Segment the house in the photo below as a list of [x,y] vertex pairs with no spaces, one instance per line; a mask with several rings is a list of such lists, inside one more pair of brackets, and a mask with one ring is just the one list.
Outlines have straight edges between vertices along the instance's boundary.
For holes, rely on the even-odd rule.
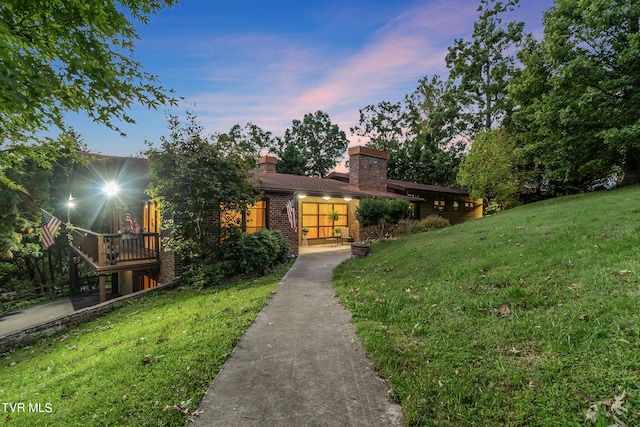
[[[326,236],[331,235],[334,228],[348,229],[349,236],[356,241],[368,236],[367,230],[362,230],[356,218],[355,213],[361,199],[370,197],[383,198],[401,198],[411,201],[414,219],[420,219],[435,213],[448,219],[454,224],[482,216],[482,200],[471,200],[467,191],[436,186],[386,179],[388,153],[363,146],[355,146],[348,150],[350,169],[348,173],[333,172],[325,178],[319,178],[276,173],[277,158],[270,156],[262,156],[259,161],[258,181],[264,195],[260,205],[265,213],[258,215],[264,227],[281,230],[289,242],[293,252],[297,254],[304,238],[300,229],[305,228],[309,229],[306,240],[309,245],[324,243]],[[287,217],[287,203],[295,203],[298,227],[292,229],[291,224]],[[330,211],[338,211],[339,218],[332,224],[327,217]]]
[[[348,150],[350,171],[346,173],[333,172],[325,178],[320,178],[276,173],[277,158],[270,156],[261,157],[253,178],[262,192],[262,198],[244,213],[243,226],[248,233],[264,228],[280,230],[290,245],[292,253],[297,255],[303,245],[325,244],[327,238],[333,238],[335,228],[340,228],[343,235],[358,241],[370,235],[371,231],[360,227],[355,214],[361,200],[367,198],[405,199],[411,203],[414,219],[420,219],[435,213],[457,223],[482,216],[482,201],[470,199],[467,191],[387,179],[387,152],[356,145]],[[129,179],[127,198],[122,197],[110,205],[101,205],[110,216],[109,220],[99,226],[98,232],[90,231],[92,224],[74,234],[73,246],[78,258],[89,265],[101,277],[100,288],[103,293],[105,274],[112,274],[112,281],[120,293],[129,293],[169,281],[176,273],[176,261],[173,254],[163,251],[160,245],[159,207],[144,197],[147,179],[148,164],[145,159],[128,159],[103,156],[102,166],[91,165],[90,174],[108,178],[117,175],[120,183]],[[142,232],[134,239],[126,239],[122,232],[127,227],[126,220],[127,214],[139,220]],[[333,220],[329,218],[330,211],[337,214]],[[90,192],[98,192],[95,185]],[[302,229],[309,230],[303,235]]]

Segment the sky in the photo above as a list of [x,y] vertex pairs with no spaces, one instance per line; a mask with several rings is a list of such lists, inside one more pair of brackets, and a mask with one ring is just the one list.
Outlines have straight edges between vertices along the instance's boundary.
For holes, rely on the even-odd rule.
[[[82,136],[91,151],[108,155],[123,156],[137,155],[146,148],[145,140],[159,146],[161,136],[168,135],[166,113],[182,116],[186,110],[192,111],[208,133],[226,132],[235,124],[253,123],[276,136],[282,136],[294,119],[301,120],[305,114],[323,110],[346,133],[351,145],[363,143],[348,130],[358,124],[359,110],[382,101],[397,102],[413,91],[422,77],[438,75],[444,79],[449,74],[444,61],[448,47],[458,38],[471,40],[474,22],[478,17],[479,0],[295,0],[181,0],[176,6],[164,9],[152,17],[147,25],[136,25],[139,34],[134,55],[145,71],[156,76],[160,85],[175,90],[175,96],[183,98],[177,107],[150,110],[142,106],[134,106],[129,112],[137,124],[119,123],[127,137],[91,121],[84,115],[69,114],[68,121]],[[552,5],[553,0],[520,0],[519,9],[503,17],[504,22],[516,20],[525,21],[525,32],[541,37],[543,12]]]

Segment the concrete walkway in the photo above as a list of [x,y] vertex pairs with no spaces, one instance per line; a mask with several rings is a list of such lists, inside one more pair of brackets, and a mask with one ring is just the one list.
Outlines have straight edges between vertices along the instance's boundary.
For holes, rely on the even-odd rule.
[[378,378],[363,349],[350,321],[350,313],[339,304],[331,285],[332,269],[351,255],[349,249],[301,254],[280,284],[274,297],[259,314],[217,376],[198,408],[202,412],[193,422],[193,426],[337,426],[401,426],[401,406],[388,402],[386,385]]

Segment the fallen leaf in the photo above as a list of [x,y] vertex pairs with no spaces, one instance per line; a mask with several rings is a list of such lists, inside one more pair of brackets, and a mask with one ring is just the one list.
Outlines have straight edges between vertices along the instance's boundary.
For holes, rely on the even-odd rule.
[[591,405],[587,411],[585,418],[585,422],[596,423],[598,415],[597,416],[598,408],[597,404],[593,404],[595,405]]
[[624,392],[620,395],[615,397],[615,401],[614,402],[611,406],[611,411],[612,411],[617,415],[622,415],[622,414],[627,412],[627,409],[622,406],[624,401],[624,399],[628,398],[630,396],[625,392]]
[[508,306],[507,304],[504,304],[500,306],[499,312],[501,316],[502,317],[504,318],[512,316],[511,315],[511,311]]

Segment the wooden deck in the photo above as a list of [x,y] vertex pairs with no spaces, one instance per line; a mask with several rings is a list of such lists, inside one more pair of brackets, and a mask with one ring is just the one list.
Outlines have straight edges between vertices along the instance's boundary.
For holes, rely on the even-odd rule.
[[106,301],[105,274],[129,271],[153,269],[160,267],[160,236],[156,233],[142,233],[138,235],[124,236],[120,234],[100,234],[92,231],[79,228],[75,228],[71,234],[72,238],[72,247],[77,256],[81,259],[99,275],[100,296],[101,302]]

